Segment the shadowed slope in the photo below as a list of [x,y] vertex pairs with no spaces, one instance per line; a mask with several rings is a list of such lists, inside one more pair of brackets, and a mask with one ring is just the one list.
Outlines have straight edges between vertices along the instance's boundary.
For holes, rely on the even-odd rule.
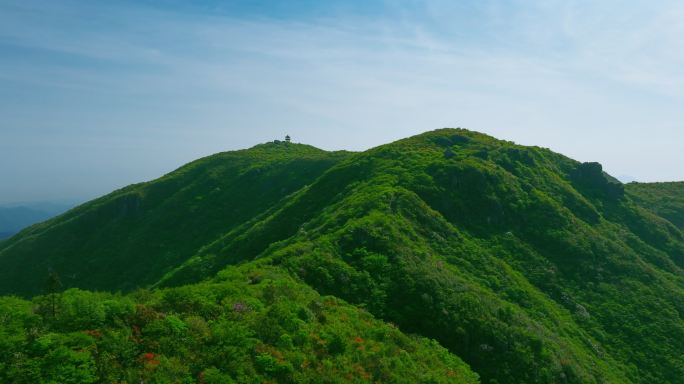
[[0,245],[0,293],[36,294],[43,291],[43,283],[50,269],[58,271],[65,285],[96,289],[126,290],[152,283],[162,276],[165,271],[181,263],[196,252],[198,248],[221,234],[261,213],[301,187],[312,182],[325,170],[347,156],[345,152],[329,153],[306,145],[286,143],[269,143],[245,150],[217,154],[191,163],[157,180],[130,186],[76,208],[54,219],[31,227]]
[[660,216],[665,218],[680,228],[684,230],[684,182],[669,182],[665,183],[633,183],[627,184],[627,191],[632,198],[642,206],[647,208]]

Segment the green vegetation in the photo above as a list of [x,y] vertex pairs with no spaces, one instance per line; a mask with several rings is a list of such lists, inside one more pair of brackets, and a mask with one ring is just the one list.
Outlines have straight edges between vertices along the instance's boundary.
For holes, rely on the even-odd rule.
[[[0,283],[6,293],[35,294],[43,287],[26,277],[52,265],[67,287],[128,290],[142,285],[155,288],[120,296],[69,290],[64,296],[85,295],[97,303],[133,301],[180,325],[195,315],[210,323],[230,313],[235,300],[254,309],[253,316],[275,313],[266,287],[277,286],[300,293],[284,296],[289,313],[312,309],[312,300],[345,310],[313,318],[306,343],[300,344],[284,318],[251,320],[240,316],[231,327],[249,327],[257,342],[232,347],[244,356],[247,374],[216,364],[208,343],[185,347],[185,355],[172,349],[138,350],[190,362],[185,369],[195,381],[200,373],[230,375],[232,381],[248,377],[286,381],[276,366],[319,357],[302,376],[286,376],[293,382],[315,380],[410,382],[474,379],[461,359],[486,383],[684,383],[684,235],[681,230],[682,184],[623,185],[602,171],[599,163],[580,163],[544,148],[525,147],[461,129],[441,129],[355,154],[326,152],[289,143],[270,144],[199,161],[153,182],[116,192],[49,222],[30,229],[0,245],[0,271],[11,265],[11,279]],[[12,308],[25,307],[25,322],[4,333],[13,337],[35,320],[48,332],[66,335],[86,327],[77,314],[72,322],[50,317],[47,304],[54,295],[34,297],[32,306],[18,299],[7,299]],[[135,208],[134,218],[123,218],[109,206],[133,190],[163,209]],[[202,182],[217,173],[227,180],[220,187],[241,198],[229,201],[192,196],[209,196],[214,184]],[[419,338],[406,350],[406,365],[393,360],[399,340],[410,340],[404,333],[434,339],[449,352]],[[353,337],[381,343],[382,356],[355,355]],[[375,328],[393,330],[396,339],[376,339],[364,328],[367,321]],[[115,367],[118,378],[140,377],[141,365]],[[164,299],[192,292],[214,304],[184,304],[186,299]],[[127,330],[135,324],[130,317],[95,329]],[[276,336],[258,330],[261,323],[280,324]],[[162,344],[166,333],[150,333],[145,342]],[[326,356],[317,356],[316,338],[324,339]],[[79,236],[78,228],[90,228],[98,237]],[[153,245],[162,238],[170,245],[157,250]],[[359,379],[355,364],[372,377]],[[107,274],[106,266],[116,264],[117,275]],[[45,354],[33,356],[38,363],[50,360]],[[279,353],[266,356],[259,353],[272,347]],[[256,171],[256,185],[244,177]],[[345,323],[347,330],[325,328]],[[30,259],[36,266],[21,268]],[[253,277],[264,274],[268,283]],[[83,277],[90,270],[100,275]],[[174,257],[164,256],[178,248]]]
[[254,264],[249,267],[233,268],[204,283],[178,288],[153,291],[141,290],[124,296],[71,289],[55,296],[58,310],[52,312],[52,296],[37,296],[31,302],[12,297],[0,298],[0,381],[4,383],[216,383],[327,383],[350,382],[475,383],[477,378],[461,360],[433,341],[405,335],[395,328],[372,318],[369,314],[330,296],[321,297],[310,288],[293,280],[275,268]]
[[666,218],[681,229],[684,229],[684,182],[671,182],[667,183],[631,183],[627,185],[627,190],[630,196],[640,205],[649,209],[660,216]]
[[49,269],[59,271],[65,285],[91,289],[130,290],[154,283],[166,272],[197,252],[199,248],[226,231],[265,212],[285,197],[314,180],[327,169],[349,154],[342,152],[329,153],[306,145],[286,143],[267,143],[245,150],[222,153],[198,160],[154,181],[130,186],[76,208],[56,218],[29,228],[0,245],[0,293],[15,293],[32,296],[42,292],[42,283]]

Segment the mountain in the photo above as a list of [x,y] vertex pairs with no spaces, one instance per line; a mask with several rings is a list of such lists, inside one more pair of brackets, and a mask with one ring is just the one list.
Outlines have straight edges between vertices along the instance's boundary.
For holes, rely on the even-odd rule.
[[0,292],[27,294],[41,293],[49,269],[59,271],[65,284],[83,288],[117,290],[127,290],[154,283],[168,270],[178,265],[197,252],[199,248],[230,229],[267,211],[279,201],[312,182],[326,170],[349,154],[342,152],[329,153],[309,146],[282,142],[259,145],[251,149],[217,154],[191,163],[155,181],[130,186],[80,206],[57,218],[32,226],[4,243],[0,249]]
[[15,234],[27,226],[46,220],[63,212],[75,205],[68,203],[48,203],[29,203],[7,204],[0,206],[0,240],[7,238]]
[[633,183],[627,184],[627,191],[632,198],[642,206],[647,208],[656,214],[667,219],[684,231],[684,182],[662,182],[660,183]]
[[[43,292],[48,267],[60,274],[65,287],[129,291],[141,286],[154,288],[107,300],[130,300],[152,308],[157,317],[176,315],[186,324],[193,315],[211,323],[231,305],[220,291],[239,291],[241,276],[231,283],[221,282],[221,276],[239,276],[244,270],[274,274],[273,284],[297,285],[297,289],[337,300],[346,308],[351,305],[381,321],[395,325],[401,332],[436,340],[456,360],[453,382],[478,375],[481,383],[684,383],[684,270],[684,238],[676,209],[683,196],[680,189],[657,185],[624,185],[603,171],[599,163],[581,163],[543,148],[522,146],[463,129],[441,129],[357,153],[331,153],[292,143],[268,143],[248,150],[220,154],[192,163],[155,181],[126,188],[82,206],[45,223],[35,225],[0,245],[0,291],[28,296]],[[260,339],[282,363],[294,361],[273,338]],[[202,292],[189,299],[180,294],[167,306],[161,298],[168,292]],[[127,329],[136,325],[130,316],[105,327]],[[166,358],[188,358],[182,353],[156,345]],[[50,295],[34,297],[32,305],[18,299],[25,308],[40,306]],[[296,328],[282,328],[276,337],[291,337]],[[264,292],[252,292],[250,297],[264,305]],[[312,351],[300,344],[294,349],[310,357]],[[207,295],[210,309],[194,302]],[[289,299],[301,306],[306,301],[293,294]],[[49,325],[56,320],[44,315],[41,321]],[[251,362],[256,364],[258,353],[252,349]],[[187,367],[196,374],[207,367]],[[358,344],[345,339],[345,349]],[[418,357],[404,348],[411,359]]]

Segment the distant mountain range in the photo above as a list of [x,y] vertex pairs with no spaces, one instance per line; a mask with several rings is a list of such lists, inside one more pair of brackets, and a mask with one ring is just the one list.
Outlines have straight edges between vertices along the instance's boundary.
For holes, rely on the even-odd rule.
[[76,203],[57,202],[33,202],[31,203],[22,203],[4,204],[0,205],[0,240],[4,239],[31,225],[48,219],[64,212],[70,208],[76,205]]
[[328,152],[306,145],[277,141],[238,151],[221,153],[197,160],[154,181],[132,185],[82,205],[52,219],[30,227],[0,244],[0,294],[15,295],[0,299],[0,320],[0,335],[10,335],[0,352],[0,382],[19,382],[19,377],[31,377],[36,382],[240,382],[327,383],[352,382],[471,383],[684,383],[684,183],[624,184],[604,172],[599,163],[581,163],[545,148],[522,146],[463,129],[440,129],[361,152]]

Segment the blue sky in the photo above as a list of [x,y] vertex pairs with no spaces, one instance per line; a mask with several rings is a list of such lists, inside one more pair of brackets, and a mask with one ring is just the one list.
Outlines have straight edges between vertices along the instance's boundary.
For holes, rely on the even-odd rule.
[[152,179],[191,160],[220,151],[242,148],[290,134],[295,140],[327,149],[360,150],[435,128],[465,127],[523,144],[545,146],[582,161],[599,161],[614,176],[628,175],[641,181],[684,180],[684,38],[684,3],[673,1],[291,1],[68,1],[0,0],[0,202],[91,198],[131,183]]

